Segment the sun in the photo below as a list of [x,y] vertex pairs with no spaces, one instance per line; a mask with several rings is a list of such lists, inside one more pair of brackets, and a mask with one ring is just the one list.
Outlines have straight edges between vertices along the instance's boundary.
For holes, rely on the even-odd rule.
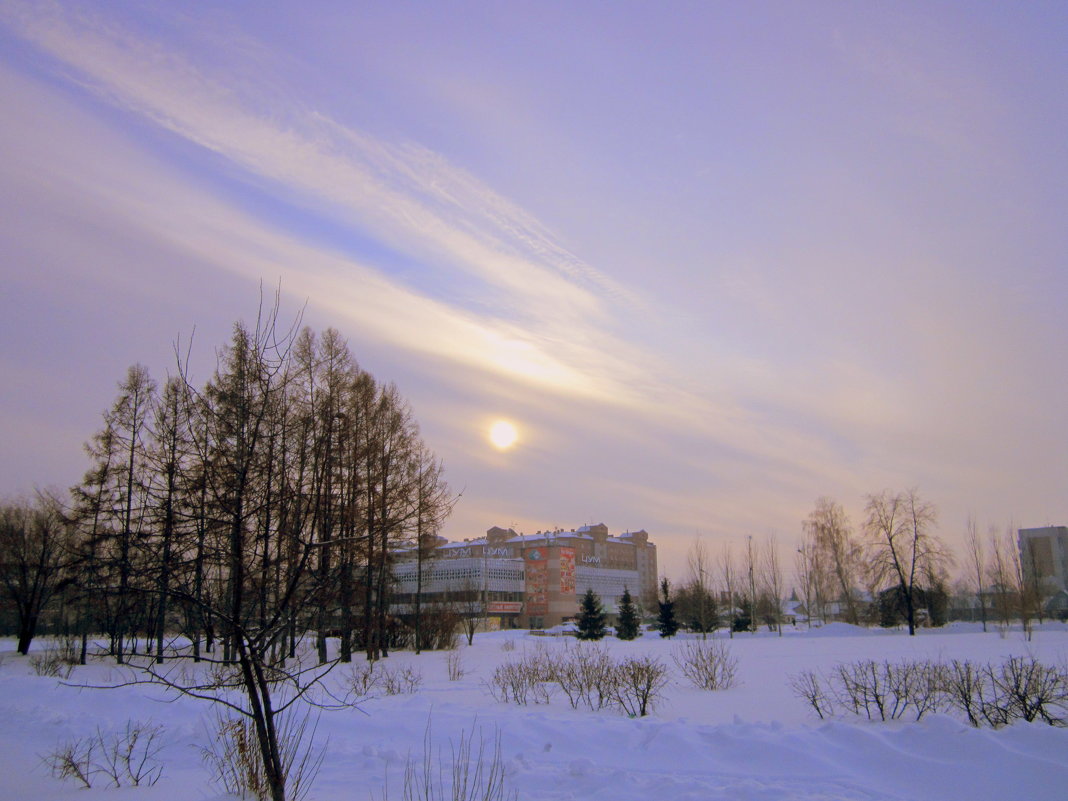
[[512,447],[518,441],[518,431],[515,425],[508,421],[504,420],[497,420],[490,426],[489,433],[489,439],[492,445],[497,449],[503,451]]

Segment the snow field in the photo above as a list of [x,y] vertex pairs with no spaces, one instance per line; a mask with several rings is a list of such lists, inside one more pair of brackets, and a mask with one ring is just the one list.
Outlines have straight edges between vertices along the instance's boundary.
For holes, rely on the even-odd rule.
[[[571,638],[535,637],[519,631],[478,634],[473,645],[458,648],[466,674],[459,681],[449,682],[445,652],[394,653],[384,663],[392,668],[410,665],[424,676],[416,694],[377,697],[354,709],[322,713],[316,737],[326,744],[326,758],[309,798],[328,801],[402,798],[404,764],[409,755],[421,760],[428,720],[434,747],[447,758],[462,731],[482,732],[488,755],[499,731],[508,785],[523,799],[754,801],[766,799],[996,801],[1062,799],[1068,797],[1068,730],[1037,724],[1017,724],[1000,730],[974,729],[954,717],[936,714],[918,722],[871,723],[852,718],[823,722],[788,687],[788,677],[804,670],[826,671],[838,662],[862,659],[966,659],[998,662],[1011,655],[1033,656],[1051,665],[1068,663],[1068,629],[1050,623],[1027,642],[1020,632],[982,634],[976,626],[959,625],[914,636],[835,625],[818,630],[788,630],[785,636],[739,634],[727,643],[738,662],[738,686],[717,693],[694,689],[682,680],[670,657],[677,644],[650,633],[635,642],[603,641],[614,657],[649,654],[667,663],[673,677],[654,715],[632,720],[613,710],[573,710],[559,692],[548,705],[517,706],[495,702],[484,686],[497,665],[536,648],[562,649],[584,647]],[[0,799],[220,801],[229,798],[213,785],[199,755],[213,711],[206,702],[174,697],[158,687],[141,685],[112,690],[79,688],[33,674],[26,658],[11,653],[14,643],[5,639],[0,647]],[[40,758],[68,738],[121,730],[129,719],[163,724],[164,776],[156,786],[115,789],[101,785],[88,789],[52,778]],[[68,683],[103,684],[122,676],[115,668],[98,662],[74,670]],[[342,685],[349,667],[340,665],[327,679],[335,687]]]

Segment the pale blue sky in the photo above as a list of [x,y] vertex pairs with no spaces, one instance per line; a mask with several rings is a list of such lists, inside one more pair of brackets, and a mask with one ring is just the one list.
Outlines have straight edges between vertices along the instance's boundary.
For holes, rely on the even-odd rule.
[[[193,330],[204,376],[234,320],[254,314],[259,282],[282,285],[285,310],[342,330],[361,364],[405,393],[462,499],[444,534],[455,539],[513,523],[526,530],[603,521],[614,531],[644,526],[661,545],[663,566],[674,574],[695,532],[714,544],[773,533],[788,547],[818,495],[831,495],[859,519],[864,493],[915,486],[942,509],[942,532],[956,541],[970,511],[985,525],[1068,523],[1068,422],[1066,414],[1068,255],[1068,7],[1061,3],[287,3],[11,2],[0,3],[0,250],[5,288],[0,303],[2,492],[74,483],[86,465],[81,451],[128,364],[143,361],[159,378],[173,365],[172,342]],[[520,425],[522,444],[504,455],[489,449],[484,430],[499,415]]]

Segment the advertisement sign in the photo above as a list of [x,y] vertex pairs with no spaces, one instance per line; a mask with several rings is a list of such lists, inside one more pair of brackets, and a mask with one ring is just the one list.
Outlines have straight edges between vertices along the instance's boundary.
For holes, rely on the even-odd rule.
[[571,547],[562,547],[559,549],[560,581],[560,593],[566,595],[572,595],[576,592],[575,563],[575,549]]
[[487,605],[487,614],[519,614],[522,610],[523,602],[497,601],[490,601]]
[[[548,564],[546,559],[528,559],[526,563],[525,577],[526,605],[526,611],[528,615],[537,616],[543,616],[548,614]],[[536,551],[530,555],[540,555]]]

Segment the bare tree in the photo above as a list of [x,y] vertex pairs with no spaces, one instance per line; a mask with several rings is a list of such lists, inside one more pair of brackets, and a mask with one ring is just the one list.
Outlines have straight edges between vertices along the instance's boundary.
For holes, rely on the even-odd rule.
[[987,568],[991,591],[994,596],[994,606],[1003,627],[1007,628],[1010,624],[1013,615],[1017,613],[1019,605],[1019,598],[1013,572],[1011,551],[1014,544],[1004,542],[996,528],[991,526],[988,532],[990,548],[990,560]]
[[1028,641],[1033,638],[1032,619],[1040,614],[1041,599],[1040,592],[1035,579],[1034,562],[1034,553],[1029,543],[1019,543],[1018,549],[1014,527],[1011,523],[1004,534],[1007,553],[1016,594],[1019,601],[1019,610],[1022,627]]
[[802,594],[802,599],[806,612],[807,626],[811,629],[813,617],[825,621],[824,608],[824,600],[825,596],[822,586],[823,572],[819,563],[819,552],[812,543],[803,540],[796,552],[795,561],[796,571],[801,584]]
[[720,571],[727,597],[728,609],[727,608],[729,637],[733,640],[734,628],[735,603],[738,579],[729,543],[726,543],[720,557]]
[[987,620],[985,576],[986,567],[982,544],[975,519],[970,514],[967,521],[967,531],[966,542],[968,563],[974,579],[978,599],[983,631],[987,632]]
[[774,536],[769,536],[765,548],[762,569],[763,594],[767,600],[769,625],[773,626],[782,637],[782,604],[784,596],[784,577]]
[[35,635],[42,612],[57,592],[61,590],[70,577],[65,570],[66,563],[68,530],[55,504],[49,499],[39,498],[36,503],[10,502],[0,505],[0,589],[15,609],[18,635],[17,651],[25,656]]
[[758,566],[753,544],[753,539],[750,534],[746,539],[745,568],[749,606],[749,629],[755,634],[758,629],[757,618],[757,587],[756,578]]
[[683,594],[691,601],[688,615],[683,611],[683,617],[690,617],[701,633],[703,639],[707,638],[707,632],[715,628],[717,613],[711,586],[711,560],[703,541],[698,536],[691,544],[687,557],[687,562],[689,573],[687,586]]
[[822,590],[833,586],[845,609],[847,621],[854,625],[859,625],[860,619],[857,597],[857,586],[862,567],[862,545],[853,535],[851,526],[842,506],[829,498],[821,497],[803,525],[810,547],[810,570],[814,571],[814,584]]
[[865,529],[868,535],[871,567],[874,576],[883,581],[889,580],[900,590],[910,634],[915,635],[916,623],[917,590],[923,581],[938,575],[950,559],[939,540],[931,531],[937,521],[937,510],[932,504],[921,499],[914,488],[906,492],[893,494],[888,491],[867,497]]

